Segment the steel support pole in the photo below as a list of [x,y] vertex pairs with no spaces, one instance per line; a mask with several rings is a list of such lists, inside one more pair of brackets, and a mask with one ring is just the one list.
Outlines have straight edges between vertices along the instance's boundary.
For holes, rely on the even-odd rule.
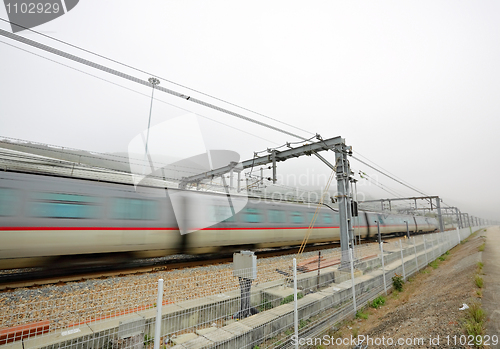
[[272,160],[273,176],[273,184],[275,184],[277,180],[276,167],[276,150],[272,150],[271,156]]
[[337,196],[339,212],[340,224],[341,260],[341,268],[347,268],[349,265],[348,255],[350,238],[349,225],[350,217],[351,219],[350,204],[348,198],[348,182],[350,171],[347,161],[345,151],[345,144],[335,146],[336,175],[337,183]]
[[[438,196],[436,199],[436,204],[438,215],[440,231],[443,232],[444,232],[444,227],[442,215],[440,203],[440,199]],[[431,201],[432,203],[432,198]]]

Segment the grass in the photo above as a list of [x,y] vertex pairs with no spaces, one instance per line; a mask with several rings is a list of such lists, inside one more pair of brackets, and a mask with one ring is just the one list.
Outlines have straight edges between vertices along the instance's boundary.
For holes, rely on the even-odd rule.
[[475,283],[477,287],[482,288],[483,286],[483,278],[479,275],[476,274],[475,277]]
[[480,245],[478,249],[480,250],[478,251],[484,251],[485,247],[485,243],[481,244],[483,245]]

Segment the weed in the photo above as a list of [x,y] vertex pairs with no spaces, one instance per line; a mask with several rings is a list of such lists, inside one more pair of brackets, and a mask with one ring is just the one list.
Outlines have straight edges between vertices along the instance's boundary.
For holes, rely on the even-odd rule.
[[[280,304],[283,305],[294,301],[294,296],[293,294],[286,297],[282,300]],[[302,293],[297,293],[297,299],[300,299],[304,297]]]
[[420,273],[425,274],[431,273],[430,272],[430,271],[426,269],[422,269],[420,272]]
[[[263,301],[264,302],[260,305],[259,310],[262,311],[268,310],[273,308],[272,303],[266,298],[264,298]],[[293,299],[292,300],[293,302]]]
[[480,276],[476,274],[475,277],[475,282],[477,287],[482,288],[483,286],[483,278]]
[[479,298],[482,298],[482,290],[477,290],[476,292]]
[[433,269],[437,269],[439,265],[439,262],[436,260],[435,260],[430,263],[429,264]]
[[145,347],[151,343],[153,342],[154,338],[155,337],[150,336],[147,334],[145,334],[144,337],[144,345]]
[[404,281],[402,275],[396,274],[392,277],[392,282],[393,286],[396,291],[401,292],[403,289]]
[[381,296],[379,296],[373,300],[370,304],[371,307],[377,309],[385,304],[385,297]]
[[481,244],[483,245],[480,245],[478,249],[480,250],[478,251],[484,251],[485,247],[485,243]]
[[356,327],[355,326],[352,330],[352,336],[355,338],[359,337],[358,336],[359,329]]
[[[485,323],[486,315],[484,311],[481,306],[480,302],[474,300],[469,307],[467,311],[465,320],[463,326],[468,335],[472,335],[475,338],[481,338],[485,331]],[[476,342],[476,346],[480,347],[482,343],[477,341]]]
[[306,326],[307,326],[308,322],[302,319],[299,321],[299,329],[301,329]]
[[[486,315],[481,307],[481,303],[477,301],[473,301],[467,310],[466,317],[464,322],[463,327],[469,336],[474,336],[474,338],[481,338],[484,333],[485,329],[484,321],[486,320]],[[480,348],[482,344],[480,341],[476,341],[476,346]]]
[[365,320],[368,319],[368,314],[362,311],[358,310],[356,314],[356,318],[365,319]]
[[477,265],[479,268],[480,269],[482,269],[484,265],[484,263],[482,262],[478,262]]

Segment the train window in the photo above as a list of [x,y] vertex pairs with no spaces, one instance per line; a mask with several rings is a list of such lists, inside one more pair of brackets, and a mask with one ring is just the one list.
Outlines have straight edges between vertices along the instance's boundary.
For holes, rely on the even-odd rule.
[[270,223],[285,223],[286,221],[285,213],[284,211],[271,209],[268,212]]
[[[313,221],[314,216],[314,212],[307,212],[307,223],[311,224],[310,223]],[[315,224],[317,221],[319,224],[318,219],[318,215],[316,215],[316,220]]]
[[291,211],[292,223],[298,224],[300,224],[304,223],[304,218],[301,212],[297,211],[293,211],[292,213]]
[[261,223],[262,221],[262,216],[261,211],[255,208],[246,208],[244,214],[244,216],[245,222],[254,223]]
[[11,216],[15,215],[18,204],[18,198],[16,194],[16,190],[8,188],[0,188],[0,216]]
[[38,217],[53,218],[87,219],[99,217],[99,206],[96,198],[82,195],[55,193],[36,193],[32,202],[30,202],[28,210],[30,216]]
[[231,208],[228,206],[219,206],[215,205],[217,206],[209,206],[209,215],[208,219],[213,222],[222,222],[224,221],[229,222],[233,222],[234,221],[234,217],[232,213]]
[[329,213],[323,213],[323,220],[324,224],[333,224],[333,218],[331,214]]
[[112,219],[137,220],[153,220],[158,218],[158,209],[155,201],[151,200],[138,199],[122,198],[114,198],[112,201],[112,206],[111,215]]

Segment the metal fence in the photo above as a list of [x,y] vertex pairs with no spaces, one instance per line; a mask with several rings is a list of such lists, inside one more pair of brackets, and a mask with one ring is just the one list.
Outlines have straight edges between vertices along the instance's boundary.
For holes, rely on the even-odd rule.
[[[0,348],[93,348],[97,349],[126,348],[178,348],[277,348],[294,347],[299,338],[316,338],[335,328],[345,319],[354,317],[357,310],[392,287],[392,277],[397,274],[407,279],[470,235],[471,230],[468,228],[427,235],[418,235],[386,243],[355,246],[352,256],[342,256],[340,248],[306,253],[301,256],[286,256],[258,260],[256,278],[252,269],[240,269],[235,272],[231,264],[160,273],[162,279],[161,284],[146,277],[137,277],[131,287],[117,287],[111,282],[103,282],[98,288],[74,290],[37,296],[35,288],[29,296],[20,296],[7,302],[0,296],[2,307],[0,315]],[[296,275],[294,279],[293,257],[297,257]],[[294,301],[294,282],[298,293]]]

